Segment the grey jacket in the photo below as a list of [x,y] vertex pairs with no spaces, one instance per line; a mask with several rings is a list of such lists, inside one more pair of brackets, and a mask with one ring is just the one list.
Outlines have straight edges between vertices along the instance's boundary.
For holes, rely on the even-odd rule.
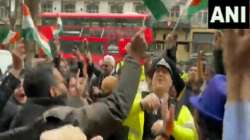
[[[84,107],[78,109],[69,107],[64,107],[54,108],[48,111],[43,114],[43,120],[50,126],[49,129],[51,129],[51,124],[62,124],[69,123],[79,126],[89,139],[90,138],[97,135],[101,135],[105,138],[112,134],[122,125],[122,121],[127,117],[130,110],[137,91],[141,69],[140,65],[131,57],[126,57],[125,63],[120,79],[117,90],[113,94],[108,97],[97,102],[93,104],[84,106]],[[40,123],[38,128],[45,130],[36,130],[36,128],[31,128],[38,125],[32,125],[27,128],[15,130],[15,133],[7,132],[4,134],[0,134],[0,139],[4,138],[6,140],[10,140],[8,139],[14,140],[15,135],[21,136],[19,135],[22,133],[27,134],[30,136],[21,135],[23,137],[16,137],[20,140],[24,139],[35,140],[39,140],[40,132],[46,130],[46,127],[40,127]],[[58,119],[59,120],[64,123],[58,123]],[[57,120],[57,123],[50,121]],[[9,134],[11,134],[12,138],[8,137]],[[25,132],[29,130],[29,133]],[[56,125],[55,128],[59,126]]]

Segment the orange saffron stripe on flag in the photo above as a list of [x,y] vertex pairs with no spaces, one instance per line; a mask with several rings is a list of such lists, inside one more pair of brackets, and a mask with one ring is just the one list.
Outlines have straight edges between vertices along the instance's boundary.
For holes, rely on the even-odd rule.
[[22,9],[24,17],[25,16],[29,16],[30,14],[30,12],[29,8],[26,4],[22,4]]
[[15,35],[10,41],[11,44],[15,43],[16,41],[20,39],[20,33],[18,32],[16,32]]
[[196,6],[200,4],[201,0],[192,0],[191,6]]

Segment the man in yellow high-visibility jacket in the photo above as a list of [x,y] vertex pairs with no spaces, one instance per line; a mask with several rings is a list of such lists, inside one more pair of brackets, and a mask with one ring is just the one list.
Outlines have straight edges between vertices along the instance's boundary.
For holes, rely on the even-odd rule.
[[[175,117],[172,124],[173,124],[172,128],[171,126],[165,126],[164,127],[163,122],[172,118],[171,117],[165,117],[161,118],[153,124],[152,130],[154,134],[162,134],[163,131],[165,136],[166,134],[170,140],[198,140],[198,136],[193,117],[187,106],[183,104],[182,99],[185,95],[183,91],[185,90],[185,86],[183,81],[180,76],[177,72],[176,68],[172,62],[167,58],[159,58],[152,62],[151,78],[152,76],[152,87],[153,91],[158,87],[158,92],[154,92],[159,96],[166,98],[170,97],[174,98],[176,103],[173,104],[175,105],[174,110],[175,112],[171,114],[171,107],[166,108],[163,113],[167,113]],[[166,133],[166,127],[170,128],[173,130],[167,134]],[[172,90],[171,89],[172,84],[173,86],[175,90],[176,91]],[[173,103],[171,102],[170,107]],[[166,122],[165,125],[167,125]]]
[[[147,111],[153,108],[151,105],[156,104],[157,101],[153,101],[153,99],[145,101],[142,94],[142,90],[139,88],[135,99],[133,103],[132,108],[126,120],[124,120],[124,124],[128,129],[127,133],[126,138],[118,138],[124,140],[153,140],[154,136],[149,134],[153,125],[160,117],[154,114],[155,110],[151,110],[151,112]],[[152,81],[151,86],[152,92],[160,98],[166,97],[170,91],[171,87],[174,86],[177,92],[178,96],[184,89],[184,83],[181,79],[179,75],[177,74],[175,66],[170,63],[164,59],[158,59],[156,63],[152,65],[151,74],[149,75]],[[174,122],[174,126],[172,136],[177,140],[188,139],[193,140],[197,140],[197,134],[193,118],[190,112],[186,106],[180,106],[177,110],[177,121]],[[145,108],[142,102],[147,103]],[[179,97],[183,97],[183,92]],[[149,119],[153,117],[155,120]],[[150,96],[149,94],[146,98]]]

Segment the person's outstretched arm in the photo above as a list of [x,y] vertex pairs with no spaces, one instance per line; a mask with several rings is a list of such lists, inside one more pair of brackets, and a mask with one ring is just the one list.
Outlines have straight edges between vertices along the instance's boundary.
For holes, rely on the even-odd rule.
[[223,33],[219,32],[218,31],[215,35],[215,38],[213,46],[214,46],[213,55],[214,67],[216,74],[225,74],[224,64],[223,59],[223,46],[222,48],[223,42]]
[[141,67],[139,63],[139,60],[144,57],[145,53],[145,41],[141,34],[136,36],[131,45],[128,55],[125,59],[125,63],[121,74],[120,79],[117,90],[110,96],[100,101],[90,105],[77,109],[73,109],[65,114],[66,113],[62,113],[62,109],[54,109],[49,111],[45,113],[45,118],[51,116],[59,118],[62,120],[77,124],[89,138],[94,136],[99,135],[103,136],[104,138],[115,132],[116,129],[122,125],[122,121],[126,118],[130,110],[137,91],[141,71]]
[[0,86],[0,113],[6,104],[9,98],[14,92],[14,91],[18,86],[20,83],[19,79],[21,71],[22,71],[23,67],[23,62],[25,55],[24,48],[23,48],[20,46],[19,46],[12,51],[13,66],[10,70],[10,74],[6,77],[3,80]]
[[250,46],[249,42],[250,38],[250,30],[231,30],[227,29],[229,30],[225,30],[225,38],[224,55],[224,59],[227,76],[228,84],[228,94],[227,101],[225,106],[225,110],[223,124],[223,140],[250,140],[250,115],[249,117],[250,111],[250,96],[249,92],[250,74],[249,76],[250,68]]

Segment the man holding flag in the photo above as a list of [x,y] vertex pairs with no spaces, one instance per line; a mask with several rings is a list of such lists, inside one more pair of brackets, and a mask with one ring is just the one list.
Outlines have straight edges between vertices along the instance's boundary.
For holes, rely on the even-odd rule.
[[39,33],[35,25],[34,24],[33,20],[30,13],[29,7],[23,1],[22,4],[23,19],[22,24],[22,36],[23,36],[25,40],[31,40],[35,41],[38,45],[45,53],[48,57],[52,57],[52,55],[49,43],[48,44],[48,39],[46,37]]

